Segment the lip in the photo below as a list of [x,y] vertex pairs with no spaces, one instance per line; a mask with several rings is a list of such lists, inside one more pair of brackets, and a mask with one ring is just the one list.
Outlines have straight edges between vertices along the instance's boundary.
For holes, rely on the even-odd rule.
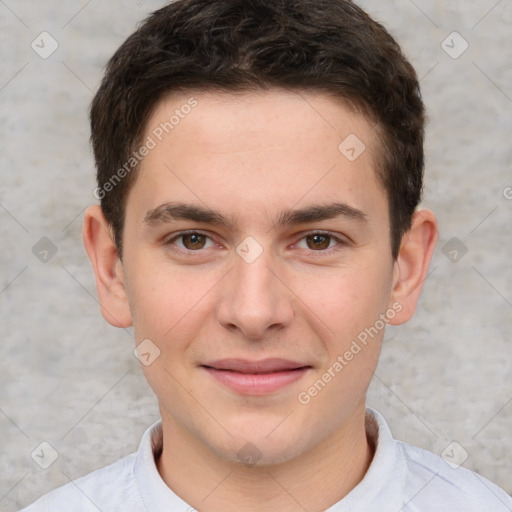
[[201,365],[209,374],[222,384],[239,393],[249,395],[262,395],[275,392],[295,382],[304,376],[311,366],[300,362],[275,358],[256,361],[241,359],[225,359],[214,361]]

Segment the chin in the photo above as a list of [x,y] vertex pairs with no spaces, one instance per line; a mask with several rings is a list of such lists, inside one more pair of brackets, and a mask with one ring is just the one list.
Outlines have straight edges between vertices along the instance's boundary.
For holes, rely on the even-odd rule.
[[263,429],[254,433],[254,426],[246,430],[236,430],[237,434],[228,440],[226,444],[220,445],[210,440],[210,448],[220,457],[245,467],[262,467],[273,466],[285,463],[295,458],[307,450],[307,440],[302,436],[296,436],[291,434],[290,430],[281,429],[281,432],[272,431],[276,426],[275,422],[272,427]]

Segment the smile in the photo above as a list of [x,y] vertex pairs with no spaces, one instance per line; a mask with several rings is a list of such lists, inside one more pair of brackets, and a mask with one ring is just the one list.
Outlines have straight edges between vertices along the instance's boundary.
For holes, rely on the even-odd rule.
[[225,386],[236,392],[241,394],[258,396],[275,392],[301,379],[311,366],[306,364],[282,359],[268,359],[260,361],[251,361],[240,359],[225,359],[201,365],[212,377]]

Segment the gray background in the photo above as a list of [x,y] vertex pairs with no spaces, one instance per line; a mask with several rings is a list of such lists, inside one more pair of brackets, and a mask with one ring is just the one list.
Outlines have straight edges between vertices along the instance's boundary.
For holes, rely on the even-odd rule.
[[[0,254],[0,429],[1,433],[0,510],[9,512],[36,499],[42,493],[115,460],[136,449],[142,432],[159,417],[156,403],[134,357],[131,333],[111,327],[100,317],[92,271],[82,245],[80,231],[84,208],[93,202],[94,168],[88,141],[87,109],[107,59],[147,13],[165,4],[157,0],[57,1],[0,0],[0,234],[2,242]],[[455,456],[469,455],[463,466],[476,470],[512,493],[512,355],[510,335],[512,324],[512,240],[509,227],[512,210],[512,154],[512,1],[365,0],[359,3],[391,30],[418,71],[430,118],[426,142],[427,170],[425,206],[434,210],[440,222],[440,239],[415,319],[405,326],[388,330],[380,364],[370,389],[369,402],[386,416],[396,437],[440,454],[455,440]],[[58,459],[45,471],[30,456],[43,440],[51,444],[58,453]],[[46,30],[60,45],[53,55],[43,60],[30,45]],[[457,31],[470,47],[456,59],[464,43],[453,31]]]

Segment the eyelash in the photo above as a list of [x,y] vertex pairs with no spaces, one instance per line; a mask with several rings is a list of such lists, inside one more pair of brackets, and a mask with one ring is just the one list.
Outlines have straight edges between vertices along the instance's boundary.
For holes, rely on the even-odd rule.
[[[327,237],[337,242],[337,245],[333,247],[321,250],[306,249],[315,257],[319,257],[326,256],[339,251],[349,244],[347,241],[329,232],[321,231],[312,231],[303,235],[295,245],[310,236],[318,235]],[[193,230],[181,232],[172,236],[172,238],[165,240],[164,244],[171,247],[173,251],[192,257],[197,256],[201,256],[204,249],[192,250],[175,248],[174,243],[175,241],[180,239],[187,235],[191,235],[195,234],[203,236],[215,243],[209,235],[201,231]]]

